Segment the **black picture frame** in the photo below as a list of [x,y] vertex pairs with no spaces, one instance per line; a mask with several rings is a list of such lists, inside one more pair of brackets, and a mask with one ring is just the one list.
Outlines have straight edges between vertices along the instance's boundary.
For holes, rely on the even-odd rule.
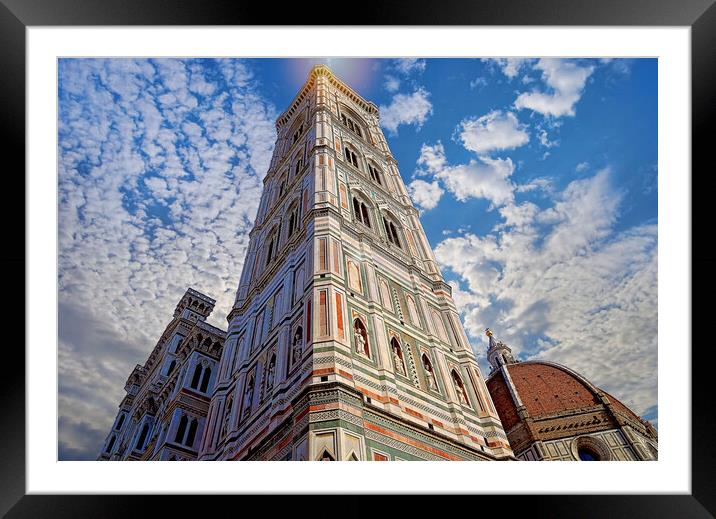
[[[24,213],[24,176],[18,173],[25,170],[25,30],[28,26],[101,25],[272,25],[292,24],[423,25],[681,26],[691,26],[692,118],[692,172],[698,164],[706,166],[711,145],[709,131],[716,106],[716,7],[713,0],[494,0],[480,1],[450,0],[384,4],[352,10],[350,17],[343,16],[339,6],[327,3],[312,9],[284,9],[277,4],[213,0],[0,0],[0,50],[3,138],[6,192],[2,206],[6,247],[0,259],[4,273],[19,272],[3,278],[3,288],[12,295],[16,309],[18,296],[25,293],[25,227],[17,224]],[[708,361],[709,342],[696,340],[692,330],[683,330],[684,343],[692,347],[692,434],[691,455],[692,487],[691,495],[515,496],[480,497],[504,505],[510,516],[520,512],[531,515],[594,517],[710,517],[716,515],[716,456],[710,447],[716,423],[714,391],[708,385],[712,363]],[[0,514],[10,518],[31,517],[110,517],[152,513],[142,496],[25,495],[25,355],[19,344],[24,344],[24,326],[11,322],[6,328],[4,360],[15,368],[4,371],[0,403]],[[692,324],[708,322],[711,309],[706,296],[713,292],[716,257],[705,240],[692,239],[692,279],[699,279],[692,293]],[[691,174],[692,183],[698,178],[699,189],[692,189],[692,237],[710,236],[711,217],[706,204],[697,204],[695,198],[710,196],[715,176],[706,170],[699,176]],[[197,500],[185,498],[162,499],[163,514],[168,516],[175,510],[189,511]],[[357,516],[366,503],[355,495],[340,503],[340,515]],[[415,505],[427,513],[426,501],[402,501],[404,515]],[[695,294],[703,294],[705,304],[698,304]]]

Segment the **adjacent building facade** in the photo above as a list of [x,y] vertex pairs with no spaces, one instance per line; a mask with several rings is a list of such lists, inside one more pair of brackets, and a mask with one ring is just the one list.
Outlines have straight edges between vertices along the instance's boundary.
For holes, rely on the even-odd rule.
[[125,385],[126,394],[121,403],[111,430],[107,436],[98,460],[194,460],[198,458],[200,444],[206,425],[207,412],[217,377],[218,366],[224,344],[225,332],[204,322],[214,308],[214,300],[192,289],[188,289],[177,305],[173,317],[145,363],[134,368]]
[[[289,107],[276,121],[278,136],[262,195],[226,333],[205,323],[215,301],[189,288],[145,366],[137,366],[126,384],[127,393],[99,459],[231,460],[513,460],[518,451],[520,459],[548,459],[532,433],[521,436],[520,422],[507,418],[509,436],[503,427],[504,410],[492,402],[513,390],[495,374],[509,378],[508,355],[502,350],[497,370],[486,384],[460,321],[448,284],[444,281],[381,128],[377,107],[356,93],[324,66],[316,66]],[[634,445],[628,444],[636,459],[646,459]],[[516,407],[517,417],[534,418]],[[607,409],[606,396],[598,404]]]

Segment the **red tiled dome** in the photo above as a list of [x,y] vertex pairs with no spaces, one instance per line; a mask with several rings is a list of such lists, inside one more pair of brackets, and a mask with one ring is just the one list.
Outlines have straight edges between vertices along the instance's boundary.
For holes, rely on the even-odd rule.
[[[525,362],[506,365],[518,395],[530,416],[535,418],[565,411],[587,408],[600,404],[596,389],[580,376],[564,367],[549,363],[537,362]],[[519,421],[515,405],[501,372],[497,372],[487,381],[487,385],[504,426],[508,430]],[[626,409],[622,404],[612,397],[610,397],[618,407]]]

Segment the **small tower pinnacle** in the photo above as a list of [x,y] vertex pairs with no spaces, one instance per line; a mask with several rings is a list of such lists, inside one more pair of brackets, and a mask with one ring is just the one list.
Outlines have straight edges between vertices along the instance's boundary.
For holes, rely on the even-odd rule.
[[194,321],[205,321],[214,309],[215,300],[189,287],[175,308],[174,318],[180,317]]
[[515,359],[510,348],[502,342],[495,339],[492,331],[490,328],[486,328],[485,333],[489,339],[489,344],[487,352],[488,360],[493,371],[497,370],[501,366],[507,364],[513,364],[518,362]]

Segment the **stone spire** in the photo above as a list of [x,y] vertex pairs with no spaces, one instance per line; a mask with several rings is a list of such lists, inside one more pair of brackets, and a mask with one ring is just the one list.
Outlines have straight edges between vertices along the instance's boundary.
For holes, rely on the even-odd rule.
[[488,328],[486,328],[485,333],[489,339],[489,344],[487,352],[488,360],[493,372],[503,365],[517,363],[510,348],[502,342],[496,339],[495,338],[492,331]]

